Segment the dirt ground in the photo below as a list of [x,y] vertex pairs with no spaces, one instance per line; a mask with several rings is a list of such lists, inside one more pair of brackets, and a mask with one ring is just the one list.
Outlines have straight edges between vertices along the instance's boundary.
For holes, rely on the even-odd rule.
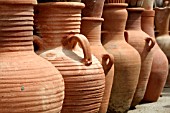
[[144,104],[138,105],[137,104],[136,109],[128,111],[128,113],[170,113],[170,88],[164,88],[163,92],[162,93],[162,97],[160,97],[158,101],[153,103]]

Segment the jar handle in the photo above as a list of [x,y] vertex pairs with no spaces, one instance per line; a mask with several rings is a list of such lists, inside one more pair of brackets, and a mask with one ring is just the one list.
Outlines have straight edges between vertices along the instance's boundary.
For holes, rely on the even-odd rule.
[[[149,51],[153,48],[155,44],[155,40],[152,39],[154,38],[148,37],[144,40],[148,43],[148,52]],[[150,42],[152,44],[149,45]]]
[[71,48],[74,48],[77,43],[78,42],[82,48],[83,49],[84,57],[82,61],[86,66],[88,66],[92,64],[92,56],[90,46],[90,44],[85,36],[81,34],[74,34],[76,35],[71,35],[67,36],[66,40],[64,42],[65,47],[67,44],[67,46],[71,46]]
[[36,45],[38,47],[37,51],[40,51],[45,49],[43,42],[43,41],[39,36],[35,35],[33,35],[33,39],[34,47],[34,49]]
[[113,55],[109,54],[104,54],[102,57],[102,64],[105,74],[107,74],[113,65],[114,61],[114,59]]

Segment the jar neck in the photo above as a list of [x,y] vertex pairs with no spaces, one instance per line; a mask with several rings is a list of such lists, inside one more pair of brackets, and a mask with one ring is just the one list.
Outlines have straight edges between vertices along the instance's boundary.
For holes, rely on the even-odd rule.
[[140,11],[136,10],[138,11],[132,10],[134,11],[128,10],[128,17],[126,25],[126,30],[141,30],[141,15],[143,11]]
[[126,9],[127,5],[128,4],[120,3],[121,4],[116,3],[113,3],[109,4],[105,4],[104,10],[103,12],[103,16],[105,21],[103,22],[102,29],[105,33],[102,34],[102,43],[104,40],[108,41],[125,40],[124,35],[125,27],[127,19],[128,14]]
[[18,52],[29,51],[33,51],[33,15],[34,17],[33,10],[33,5],[26,5],[12,4],[10,5],[1,5],[0,14],[0,35],[0,52]]
[[102,45],[101,42],[101,25],[103,20],[102,18],[88,17],[84,17],[83,19],[82,17],[81,29],[81,33],[86,36],[91,46]]
[[145,10],[142,14],[141,24],[142,30],[150,36],[154,38],[155,37],[154,28],[154,23],[155,11],[153,10]]
[[170,8],[166,7],[164,8],[158,8],[154,11],[156,12],[155,21],[156,28],[159,32],[159,35],[169,35],[169,24],[170,12]]

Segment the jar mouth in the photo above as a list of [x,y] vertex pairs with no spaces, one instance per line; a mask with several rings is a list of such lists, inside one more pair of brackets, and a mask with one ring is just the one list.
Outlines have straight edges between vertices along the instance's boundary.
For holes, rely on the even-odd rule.
[[37,0],[0,0],[0,4],[4,4],[2,5],[7,4],[22,4],[27,5],[29,4],[32,5],[30,4],[35,5],[37,4]]
[[104,6],[104,8],[113,7],[119,7],[117,8],[121,7],[119,8],[124,7],[125,7],[125,8],[129,5],[126,3],[105,3]]
[[68,8],[66,7],[73,8],[79,8],[83,9],[85,6],[85,4],[84,3],[76,2],[47,2],[45,3],[38,3],[38,6],[43,6],[41,7],[48,6],[56,6],[58,8]]

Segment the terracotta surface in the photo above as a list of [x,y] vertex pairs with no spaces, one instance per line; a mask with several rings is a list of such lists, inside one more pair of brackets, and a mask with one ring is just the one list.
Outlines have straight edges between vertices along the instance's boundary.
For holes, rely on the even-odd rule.
[[82,0],[81,2],[85,4],[86,7],[82,10],[82,16],[85,17],[97,17],[101,18],[102,15],[104,2],[106,0]]
[[33,50],[33,42],[32,44],[33,38],[33,6],[29,3],[35,4],[35,1],[29,1],[21,3],[21,1],[15,1],[15,3],[9,4],[2,4],[2,0],[0,3],[0,45],[0,105],[0,112],[3,113],[48,113],[46,112],[55,113],[59,113],[62,107],[64,96],[64,82],[62,77],[58,70],[50,63],[42,58],[35,54]]
[[149,35],[142,31],[141,26],[141,15],[144,10],[143,8],[128,8],[128,18],[126,26],[127,34],[129,38],[128,39],[128,43],[134,47],[139,53],[141,57],[141,69],[139,77],[138,83],[134,97],[132,102],[131,107],[134,107],[143,99],[147,85],[149,78],[150,75],[153,58],[153,52],[152,48],[154,47],[155,43],[154,39],[149,36]]
[[[141,64],[140,56],[138,52],[131,46],[125,41],[124,33],[126,21],[127,19],[127,9],[126,11],[127,4],[123,3],[107,3],[109,4],[105,4],[104,9],[103,15],[104,19],[103,25],[103,29],[105,32],[102,37],[102,43],[107,51],[113,55],[114,57],[114,63],[115,67],[114,80],[111,93],[109,105],[107,113],[122,113],[126,112],[129,108],[133,98],[137,84],[138,81]],[[127,42],[128,41],[128,37],[126,37]]]
[[[156,28],[159,32],[157,38],[156,36],[156,40],[159,46],[165,54],[167,57],[170,64],[170,38],[168,30],[169,26],[170,12],[170,8],[166,7],[163,8],[155,8],[155,26]],[[170,88],[170,75],[168,75],[167,82],[167,86],[169,86]]]
[[[100,108],[99,113],[106,113],[108,106],[110,95],[111,90],[113,81],[114,71],[114,66],[113,64],[114,60],[112,55],[108,54],[108,53],[104,48],[101,43],[101,25],[103,21],[103,19],[102,18],[88,17],[84,17],[82,18],[81,29],[81,33],[86,36],[90,43],[91,50],[92,52],[98,59],[102,65],[105,72],[105,91],[103,96],[103,100]],[[108,64],[107,61],[107,60],[109,60]]]
[[[105,77],[104,72],[100,63],[95,57],[91,54],[90,45],[86,37],[82,35],[78,34],[80,32],[81,16],[81,10],[84,6],[84,3],[58,2],[55,3],[43,3],[38,5],[36,9],[40,11],[35,17],[35,22],[37,31],[42,38],[42,41],[45,49],[37,52],[40,56],[48,60],[60,71],[63,76],[65,83],[65,97],[61,113],[97,113],[101,104],[104,91],[105,83]],[[79,42],[79,45],[76,43]],[[80,45],[82,48],[81,50]]]
[[[143,100],[143,102],[153,102],[157,101],[160,96],[161,93],[165,84],[168,73],[168,61],[165,55],[161,49],[159,47],[157,43],[156,43],[153,49],[153,60],[152,65],[151,72],[147,86],[145,94]],[[142,25],[142,30],[150,36],[153,37],[155,37],[154,32],[154,23],[155,11],[153,10],[145,10],[142,14],[142,18],[141,23],[142,21],[141,27]]]

